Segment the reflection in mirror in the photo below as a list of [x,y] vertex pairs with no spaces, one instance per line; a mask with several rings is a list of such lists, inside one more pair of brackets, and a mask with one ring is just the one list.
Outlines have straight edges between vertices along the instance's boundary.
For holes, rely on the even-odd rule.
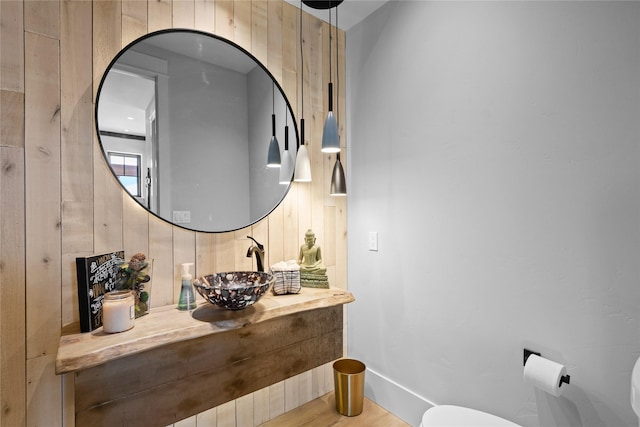
[[[114,174],[131,196],[152,213],[169,222],[191,230],[213,232],[231,231],[251,225],[268,215],[284,198],[291,184],[291,177],[280,184],[280,170],[266,167],[268,147],[272,134],[272,109],[277,116],[276,138],[285,141],[285,121],[294,126],[288,126],[289,152],[295,154],[298,139],[292,110],[280,87],[263,65],[247,52],[231,42],[209,34],[188,30],[167,30],[150,34],[132,43],[114,59],[103,77],[98,93],[96,112],[96,124],[103,153]],[[284,144],[280,143],[280,152],[284,153]]]

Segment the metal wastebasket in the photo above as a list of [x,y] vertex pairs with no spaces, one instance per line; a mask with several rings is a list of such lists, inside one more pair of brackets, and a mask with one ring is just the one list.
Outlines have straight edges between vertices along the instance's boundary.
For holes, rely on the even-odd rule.
[[341,359],[333,363],[334,373],[335,396],[336,408],[340,414],[348,416],[356,416],[360,414],[363,409],[365,372],[366,367],[363,362],[353,359]]

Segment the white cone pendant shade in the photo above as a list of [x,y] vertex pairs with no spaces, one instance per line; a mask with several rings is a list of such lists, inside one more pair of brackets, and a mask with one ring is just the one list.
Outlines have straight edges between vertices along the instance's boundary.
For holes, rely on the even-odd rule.
[[292,179],[294,162],[292,158],[291,152],[288,150],[284,150],[282,158],[282,162],[280,170],[279,181],[280,184],[286,185],[290,184]]
[[270,168],[277,168],[281,167],[281,159],[278,141],[275,134],[275,114],[272,114],[272,135],[268,150],[267,167]]
[[330,191],[330,195],[335,196],[347,196],[346,185],[346,181],[344,172],[343,168],[341,164],[340,156],[338,152],[337,156],[333,171]]
[[333,108],[332,83],[329,83],[329,110],[324,124],[321,151],[327,153],[336,153],[340,151],[340,144],[338,130],[337,120],[333,112]]
[[289,131],[288,126],[285,126],[285,149],[283,153],[282,152],[281,165],[279,179],[279,184],[287,185],[291,183],[293,173],[294,161],[288,146],[288,133]]
[[294,180],[297,182],[309,182],[312,180],[311,175],[311,170],[310,161],[307,149],[305,145],[301,145],[299,149],[296,157],[295,170],[295,175]]
[[310,161],[306,145],[304,145],[304,119],[301,119],[301,144],[298,150],[296,157],[295,168],[294,181],[299,182],[310,182],[312,179],[311,172],[311,168]]

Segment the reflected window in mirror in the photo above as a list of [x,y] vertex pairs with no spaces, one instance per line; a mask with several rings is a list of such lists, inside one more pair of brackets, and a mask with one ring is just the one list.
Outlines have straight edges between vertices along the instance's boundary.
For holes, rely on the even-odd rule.
[[133,154],[110,152],[109,155],[109,162],[114,173],[126,190],[134,197],[141,197],[141,176],[140,172],[141,168],[141,156]]

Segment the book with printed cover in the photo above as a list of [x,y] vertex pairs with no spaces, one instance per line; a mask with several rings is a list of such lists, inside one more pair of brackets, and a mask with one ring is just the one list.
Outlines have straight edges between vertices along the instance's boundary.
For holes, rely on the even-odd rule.
[[119,251],[110,253],[95,255],[88,257],[77,257],[76,262],[78,293],[80,324],[81,332],[90,332],[102,326],[102,305],[105,293],[114,290],[116,285],[116,276],[118,265],[124,261],[124,251]]

